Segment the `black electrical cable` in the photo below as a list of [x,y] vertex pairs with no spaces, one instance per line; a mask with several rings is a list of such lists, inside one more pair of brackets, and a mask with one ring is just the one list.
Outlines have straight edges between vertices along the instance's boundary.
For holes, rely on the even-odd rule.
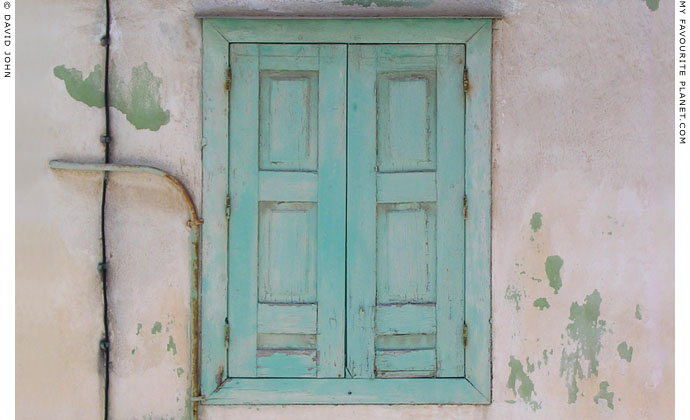
[[[104,335],[100,343],[100,349],[103,354],[104,366],[104,420],[108,420],[109,416],[109,397],[110,375],[110,338],[108,308],[107,277],[107,261],[105,227],[105,218],[106,198],[108,179],[108,173],[106,170],[103,177],[101,204],[101,261],[98,266],[102,285],[103,307],[103,321]],[[105,132],[101,137],[101,141],[104,146],[104,163],[110,163],[110,132],[109,81],[110,41],[109,37],[110,33],[110,4],[109,0],[105,0],[106,16],[105,34],[101,39],[101,43],[105,49],[105,53],[104,98],[105,120]]]

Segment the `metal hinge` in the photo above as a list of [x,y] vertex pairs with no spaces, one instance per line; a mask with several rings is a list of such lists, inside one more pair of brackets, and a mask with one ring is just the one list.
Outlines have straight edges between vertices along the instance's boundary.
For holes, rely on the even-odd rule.
[[225,321],[224,340],[226,348],[230,347],[229,346],[229,324],[228,319],[226,316]]
[[466,69],[465,67],[463,74],[463,85],[464,91],[466,94],[469,90],[468,70],[467,67]]
[[466,323],[463,323],[463,345],[466,349],[467,346],[468,338],[468,328]]
[[232,77],[232,72],[230,67],[228,67],[226,71],[226,77],[225,90],[229,91],[230,89]]
[[226,204],[225,213],[226,219],[228,219],[230,218],[231,206],[231,199],[230,195],[226,195]]
[[466,221],[468,217],[467,201],[467,197],[465,194],[463,197],[463,217]]

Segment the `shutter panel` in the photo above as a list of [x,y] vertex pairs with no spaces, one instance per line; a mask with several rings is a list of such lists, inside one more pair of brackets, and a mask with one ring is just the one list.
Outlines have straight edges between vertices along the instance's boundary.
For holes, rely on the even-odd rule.
[[344,369],[345,233],[345,94],[346,47],[342,45],[304,45],[230,44],[230,57],[233,77],[230,95],[230,122],[229,183],[231,210],[229,223],[228,302],[228,369],[230,377],[342,377]]
[[460,377],[464,375],[464,351],[462,337],[464,317],[464,225],[463,215],[464,175],[464,101],[463,78],[465,45],[352,45],[348,51],[348,100],[347,327],[347,361],[349,373],[354,377]]

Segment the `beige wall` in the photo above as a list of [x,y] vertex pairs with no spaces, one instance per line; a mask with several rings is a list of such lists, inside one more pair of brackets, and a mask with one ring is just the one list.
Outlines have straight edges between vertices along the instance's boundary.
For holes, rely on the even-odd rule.
[[[432,1],[412,7],[344,5],[337,1],[242,0],[233,2],[169,0],[132,1],[112,0],[113,83],[118,109],[112,111],[113,161],[155,165],[176,175],[188,186],[198,204],[200,189],[200,115],[201,33],[195,14],[386,15],[503,15],[494,25],[493,58],[493,403],[489,406],[365,406],[204,408],[201,419],[293,419],[604,418],[672,418],[674,399],[674,354],[672,80],[672,2],[664,0],[655,12],[642,0],[570,0]],[[18,419],[89,419],[101,417],[103,401],[98,344],[102,334],[100,285],[98,276],[100,175],[50,171],[47,161],[57,158],[96,162],[102,158],[103,109],[89,105],[88,87],[70,79],[78,69],[85,78],[104,57],[99,41],[104,29],[103,1],[25,0],[18,5],[16,181],[16,399]],[[108,194],[107,228],[112,336],[112,419],[182,419],[189,377],[189,264],[185,206],[174,190],[158,178],[113,174]],[[556,295],[545,272],[546,257],[560,255],[562,286]],[[568,404],[572,362],[581,361],[586,378],[577,380],[577,401]],[[606,380],[614,408],[593,400]],[[634,349],[630,363],[617,351],[622,341]],[[535,212],[542,214],[542,226],[535,232],[529,223]],[[532,303],[543,296],[551,307],[540,311]],[[590,362],[599,363],[596,374],[587,375]]]

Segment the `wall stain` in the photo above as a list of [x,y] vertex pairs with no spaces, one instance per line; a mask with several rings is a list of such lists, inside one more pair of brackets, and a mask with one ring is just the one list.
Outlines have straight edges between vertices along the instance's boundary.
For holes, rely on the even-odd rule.
[[534,212],[532,216],[530,221],[530,225],[533,232],[538,232],[542,225],[542,214],[538,212]]
[[[599,291],[595,289],[590,295],[586,296],[582,306],[576,302],[571,303],[569,318],[571,322],[566,326],[566,332],[571,349],[568,350],[565,345],[562,351],[560,371],[560,376],[565,378],[568,391],[568,403],[571,404],[576,402],[579,389],[577,385],[578,380],[598,375],[598,356],[602,347],[601,339],[606,330],[606,322],[599,319],[600,313],[600,306],[602,301]],[[587,363],[586,372],[583,366]]]
[[608,381],[601,381],[599,387],[599,392],[593,397],[593,401],[598,405],[599,400],[605,400],[609,409],[614,409],[613,399],[614,397],[614,393],[607,390],[609,385]]
[[[510,369],[510,373],[507,384],[507,387],[512,390],[514,395],[519,397],[532,408],[533,412],[541,408],[541,403],[532,400],[532,394],[537,395],[534,389],[534,384],[525,372],[522,363],[513,356],[510,356],[510,360],[508,364]],[[520,384],[516,390],[516,382],[519,380]]]
[[162,330],[162,326],[161,322],[157,321],[156,321],[153,326],[151,330],[151,334],[154,335],[157,333],[160,333]]
[[[163,110],[160,105],[160,91],[161,79],[153,75],[149,69],[148,64],[145,62],[131,70],[129,85],[114,77],[112,81],[111,105],[125,115],[127,120],[137,129],[146,129],[155,131],[170,121],[170,110]],[[100,108],[104,107],[103,71],[100,65],[96,65],[89,75],[84,79],[81,71],[61,65],[53,68],[53,73],[56,77],[64,82],[67,92],[72,98],[89,106]]]
[[172,336],[169,336],[169,340],[167,346],[166,351],[170,352],[172,349],[172,354],[175,355],[177,354],[176,345],[174,341]]
[[638,304],[636,305],[635,318],[639,320],[643,319],[642,318],[642,315],[640,309],[640,305]]
[[433,3],[433,0],[342,0],[340,4],[347,6],[357,5],[365,7],[369,7],[374,4],[378,7],[406,7],[423,8],[428,6]]
[[562,281],[560,271],[564,263],[562,258],[557,255],[553,255],[546,258],[545,263],[545,271],[547,276],[549,280],[549,286],[554,289],[554,294],[558,294],[559,289],[562,287]]
[[506,289],[504,297],[505,299],[514,303],[516,311],[519,312],[521,308],[520,303],[522,298],[525,294],[514,286],[510,285]]
[[533,302],[533,306],[542,310],[550,308],[550,304],[549,304],[547,299],[543,297],[539,298],[538,298]]
[[627,342],[623,341],[618,345],[617,350],[620,357],[628,362],[631,362],[633,352],[633,348],[632,346],[628,346]]

